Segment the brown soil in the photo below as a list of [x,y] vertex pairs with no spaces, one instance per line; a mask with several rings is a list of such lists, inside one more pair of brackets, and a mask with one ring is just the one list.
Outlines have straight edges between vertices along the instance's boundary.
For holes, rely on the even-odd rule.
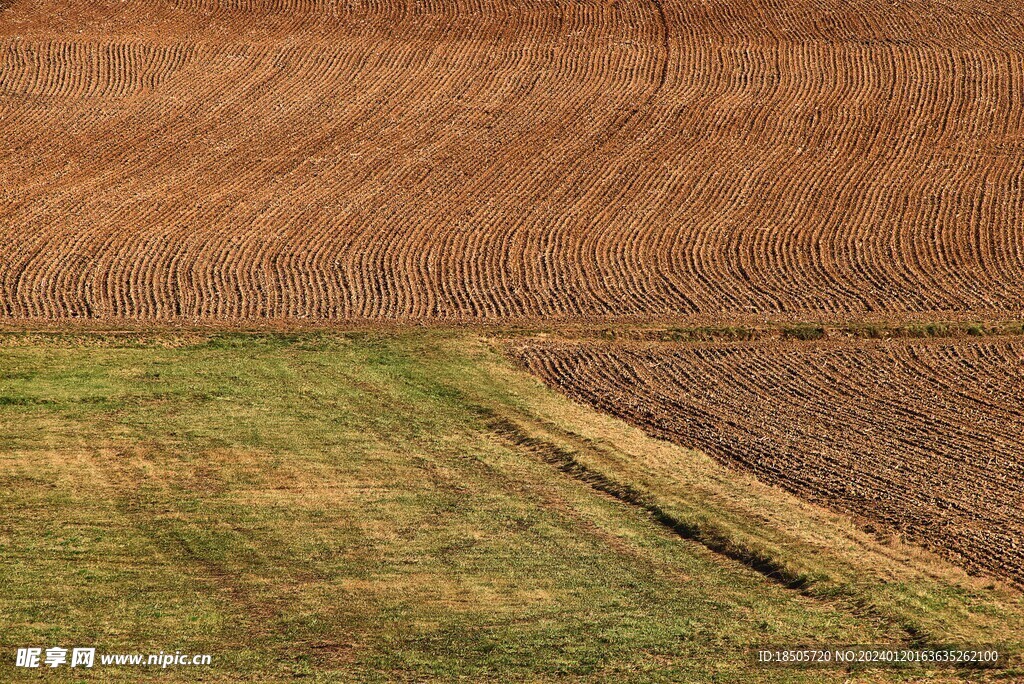
[[906,315],[924,311],[997,315],[1024,310],[1024,5],[1004,1],[652,0],[377,2],[338,0],[4,0],[0,13],[0,318],[179,320],[505,320],[527,317],[813,316]]

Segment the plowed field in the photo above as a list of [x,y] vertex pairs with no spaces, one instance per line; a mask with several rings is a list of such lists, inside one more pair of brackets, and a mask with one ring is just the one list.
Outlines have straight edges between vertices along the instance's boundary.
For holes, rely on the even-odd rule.
[[621,417],[656,436],[700,448],[724,462],[749,471],[813,501],[866,518],[932,548],[973,570],[990,572],[1024,584],[1024,342],[1018,341],[914,341],[745,344],[728,346],[550,343],[521,347],[514,352],[524,365],[567,394]]
[[415,0],[5,0],[0,3],[0,318],[92,317],[246,319],[433,320],[767,314],[890,315],[940,311],[998,315],[1024,309],[1024,5],[1006,0],[855,0]]

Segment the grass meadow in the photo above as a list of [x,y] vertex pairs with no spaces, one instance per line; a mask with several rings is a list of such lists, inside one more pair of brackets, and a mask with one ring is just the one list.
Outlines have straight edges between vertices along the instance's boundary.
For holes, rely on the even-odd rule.
[[[505,361],[498,342],[474,333],[435,331],[318,334],[5,334],[0,341],[0,642],[0,680],[123,681],[556,681],[605,682],[902,680],[922,675],[920,671],[768,669],[754,664],[751,649],[766,644],[1005,642],[1022,633],[1024,610],[1015,591],[958,572],[932,557],[859,531],[855,525],[718,466],[704,455],[657,441],[555,394]],[[16,647],[92,646],[102,653],[211,653],[210,667],[99,667],[47,671],[13,667]],[[628,485],[695,531],[684,539],[640,507],[595,486],[579,469]],[[800,587],[744,563],[744,549],[770,560]],[[580,465],[575,471],[546,458],[545,444]],[[931,674],[936,682],[968,675],[944,669]]]

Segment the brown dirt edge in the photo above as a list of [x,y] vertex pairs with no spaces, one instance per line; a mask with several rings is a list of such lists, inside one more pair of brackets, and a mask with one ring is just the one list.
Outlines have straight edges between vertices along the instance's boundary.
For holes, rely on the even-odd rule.
[[604,321],[594,322],[555,320],[526,322],[502,321],[381,321],[275,320],[187,319],[162,321],[130,319],[0,319],[0,342],[26,335],[58,336],[77,335],[135,336],[141,335],[294,334],[373,333],[382,334],[401,334],[416,330],[443,332],[475,333],[506,340],[523,338],[652,342],[730,342],[772,340],[812,341],[834,339],[910,339],[1015,336],[1024,336],[1024,317],[1005,319],[972,316],[960,318],[909,318],[899,321],[856,319],[832,321],[783,320],[779,319],[757,322],[734,320],[712,322],[688,319],[669,321],[650,320],[642,323]]

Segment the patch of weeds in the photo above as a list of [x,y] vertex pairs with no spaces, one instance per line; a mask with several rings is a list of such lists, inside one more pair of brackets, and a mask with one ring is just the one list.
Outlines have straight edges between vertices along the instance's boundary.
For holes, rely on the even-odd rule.
[[748,341],[757,339],[759,335],[756,331],[749,328],[733,326],[724,327],[705,329],[710,331],[712,337],[718,339],[723,339],[733,341]]
[[817,340],[825,337],[826,333],[825,329],[821,326],[809,324],[799,324],[782,328],[782,337],[785,339],[797,339],[805,341]]
[[943,337],[949,335],[949,330],[946,325],[937,323],[929,323],[927,324],[917,324],[908,326],[905,330],[907,336],[917,338]]
[[753,329],[737,326],[715,327],[671,328],[660,331],[652,331],[640,338],[665,342],[699,342],[722,341],[746,341],[758,339],[759,335],[757,331]]

